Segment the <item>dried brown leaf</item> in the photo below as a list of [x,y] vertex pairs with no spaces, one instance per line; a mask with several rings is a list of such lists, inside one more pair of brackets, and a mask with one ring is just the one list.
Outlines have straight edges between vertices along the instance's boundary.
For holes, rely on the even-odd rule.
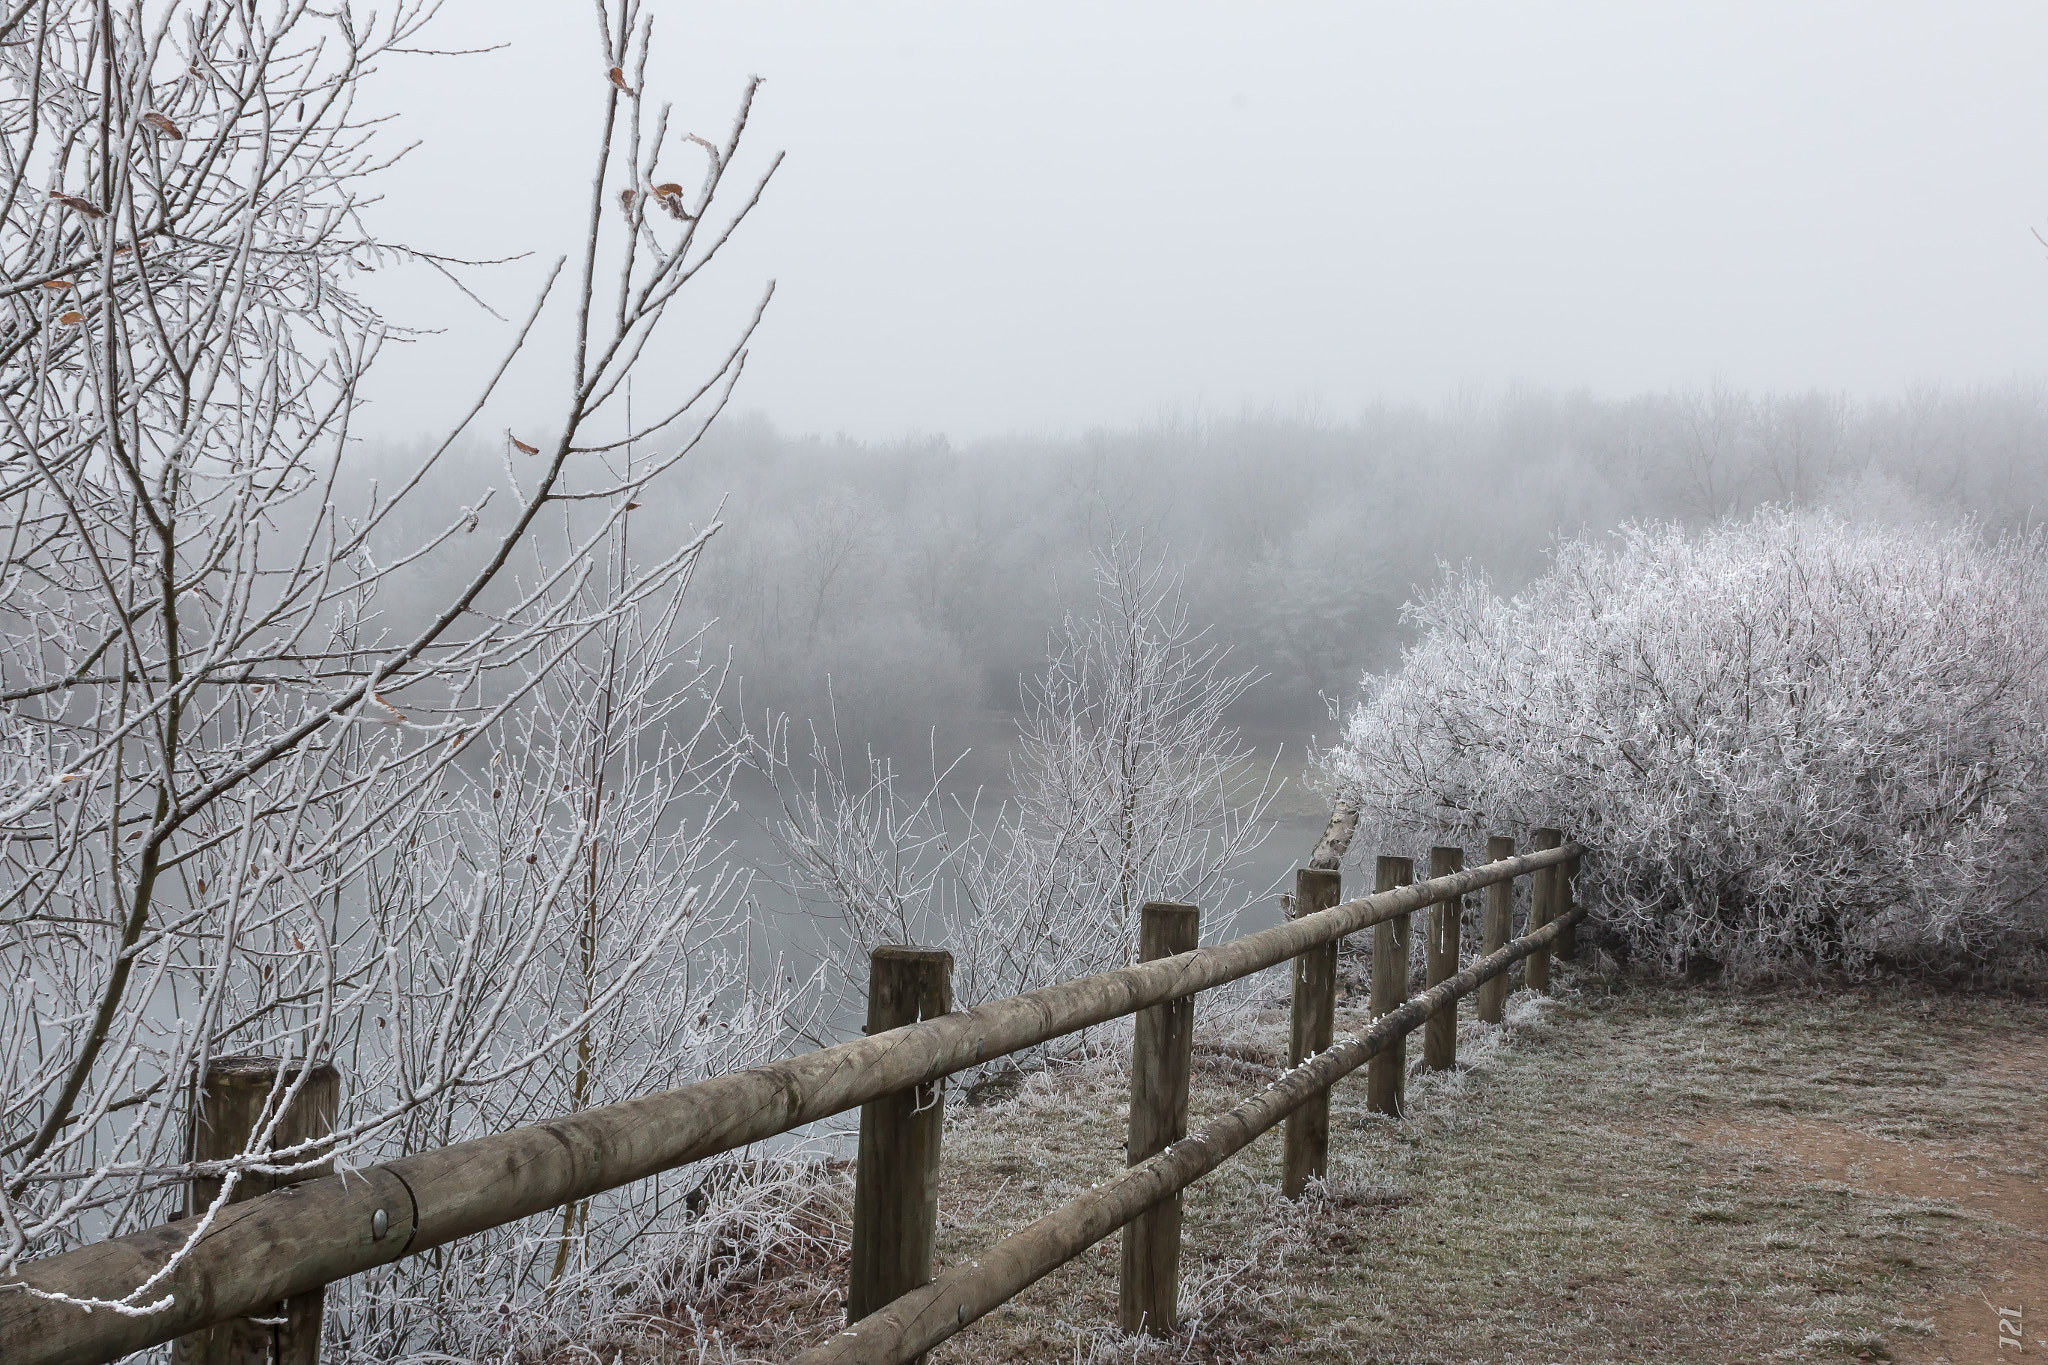
[[612,84],[627,95],[637,95],[635,91],[627,84],[625,74],[622,68],[615,66],[608,69],[607,77]]
[[84,316],[79,310],[68,310],[59,316],[57,320],[60,325],[70,326],[79,324],[84,321]]
[[143,114],[143,121],[164,136],[173,139],[183,139],[184,134],[177,124],[164,114],[154,111]]
[[105,216],[102,210],[84,198],[66,193],[53,193],[50,197],[52,201],[91,219],[99,219]]
[[538,455],[538,448],[519,439],[508,432],[508,439],[515,448],[526,455]]
[[55,292],[60,292],[72,289],[76,286],[73,281],[60,279],[41,282],[41,288]]

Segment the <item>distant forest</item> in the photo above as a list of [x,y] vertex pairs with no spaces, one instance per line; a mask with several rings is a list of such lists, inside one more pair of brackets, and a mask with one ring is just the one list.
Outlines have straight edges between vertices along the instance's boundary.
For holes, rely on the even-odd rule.
[[[1508,592],[1542,569],[1555,538],[1642,518],[1697,522],[1771,503],[1828,502],[1853,515],[2019,525],[2037,515],[2048,470],[2048,383],[2016,382],[1969,390],[1926,388],[1871,402],[1826,393],[1754,394],[1723,388],[1605,400],[1582,393],[1510,392],[1431,407],[1380,405],[1349,421],[1263,411],[1056,438],[1008,437],[957,444],[940,435],[871,442],[783,434],[762,416],[728,417],[710,431],[683,478],[661,482],[633,526],[667,541],[716,515],[724,522],[691,590],[712,653],[730,651],[751,721],[770,711],[823,720],[835,706],[842,737],[906,757],[923,754],[935,729],[940,754],[979,750],[961,776],[998,780],[1020,677],[1039,667],[1060,600],[1089,592],[1089,553],[1118,531],[1140,534],[1184,575],[1191,615],[1236,662],[1269,675],[1236,709],[1240,725],[1296,744],[1336,732],[1326,700],[1352,701],[1361,675],[1399,662],[1402,603],[1445,562],[1472,563]],[[497,453],[473,452],[462,479],[492,481]]]

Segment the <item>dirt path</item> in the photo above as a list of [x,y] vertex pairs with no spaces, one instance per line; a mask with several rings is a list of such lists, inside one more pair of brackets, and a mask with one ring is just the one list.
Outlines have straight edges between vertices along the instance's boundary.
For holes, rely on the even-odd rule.
[[1694,1137],[1711,1145],[1772,1154],[1792,1163],[1805,1179],[1841,1184],[1861,1191],[1958,1207],[1972,1212],[1982,1231],[1967,1286],[1926,1306],[1935,1330],[1931,1339],[1901,1345],[1898,1359],[1928,1365],[1978,1365],[2048,1356],[2048,1129],[2025,1116],[2025,1099],[2048,1093],[2048,1040],[2008,1038],[1997,1053],[1972,1057],[1964,1078],[1982,1088],[2014,1090],[2022,1112],[2011,1125],[1958,1141],[1875,1137],[1837,1123],[1808,1120],[1706,1123]]

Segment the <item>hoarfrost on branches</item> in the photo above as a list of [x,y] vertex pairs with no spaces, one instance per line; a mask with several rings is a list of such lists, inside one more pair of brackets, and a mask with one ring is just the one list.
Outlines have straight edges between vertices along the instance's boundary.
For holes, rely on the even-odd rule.
[[[315,8],[293,0],[18,5],[0,19],[0,490],[0,945],[0,1268],[191,1211],[205,1227],[247,1174],[293,1175],[438,1145],[760,1060],[780,1046],[795,982],[751,964],[721,828],[741,745],[719,731],[721,669],[702,660],[682,603],[716,523],[628,539],[635,500],[690,453],[738,379],[766,296],[705,374],[633,417],[627,379],[676,300],[757,203],[770,173],[734,174],[754,84],[721,142],[678,131],[644,92],[652,23],[634,0],[604,4],[586,68],[600,108],[585,241],[551,270],[489,383],[437,447],[380,485],[358,478],[349,437],[361,382],[393,330],[350,290],[356,272],[398,259],[455,265],[378,239],[362,214],[383,157],[354,100],[379,61],[410,51],[433,6]],[[462,1256],[410,1260],[338,1290],[326,1321],[330,1349],[374,1360],[503,1343],[494,1301],[560,1328],[614,1308],[623,1247],[655,1248],[688,1274],[706,1204],[639,1188],[492,1234]],[[302,1073],[284,1066],[246,1152],[199,1163],[187,1147],[191,1089],[210,1058],[236,1053],[341,1063],[345,1096],[331,1137],[285,1145],[274,1136]],[[549,306],[574,316],[553,425],[502,439],[502,480],[445,503],[431,489]],[[144,1282],[97,1306],[146,1314],[163,1300]],[[733,1188],[731,1164],[695,1173],[697,1194]],[[185,1208],[195,1175],[219,1179],[220,1198]]]
[[784,805],[776,831],[796,889],[822,924],[833,977],[849,1000],[862,998],[870,950],[890,942],[946,948],[955,956],[955,996],[962,1007],[1134,961],[1140,908],[1149,899],[1177,900],[1203,906],[1206,933],[1223,935],[1245,899],[1238,879],[1273,827],[1267,815],[1278,786],[1225,720],[1227,708],[1258,680],[1255,672],[1235,672],[1189,621],[1178,583],[1134,541],[1120,537],[1096,557],[1093,604],[1064,614],[1051,636],[1048,663],[1028,684],[1012,769],[1015,797],[991,816],[947,790],[948,770],[934,761],[931,779],[907,782],[881,757],[849,760],[834,734],[812,731],[804,781],[792,770],[785,729],[761,753]]
[[1396,672],[1371,680],[1324,766],[1332,786],[1360,800],[1373,841],[1462,842],[1554,824],[1592,847],[1579,886],[1620,947],[1683,969],[1870,971],[1886,962],[1959,965],[1980,959],[2016,930],[2041,935],[2048,810],[2048,567],[2040,532],[1988,538],[1972,525],[1858,524],[1828,512],[1771,508],[1694,533],[1656,522],[1560,545],[1549,572],[1506,601],[1474,570],[1451,570],[1407,612],[1420,637]]

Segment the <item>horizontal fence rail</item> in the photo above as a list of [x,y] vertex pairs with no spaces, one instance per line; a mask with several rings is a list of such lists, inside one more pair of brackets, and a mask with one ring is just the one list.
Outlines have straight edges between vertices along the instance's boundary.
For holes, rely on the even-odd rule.
[[[1586,850],[1569,843],[1342,903],[1238,939],[1035,990],[726,1076],[280,1189],[222,1209],[196,1244],[186,1246],[197,1224],[185,1219],[28,1263],[0,1286],[0,1335],[9,1365],[97,1365],[229,1320],[255,1315],[341,1278],[833,1116],[1008,1054],[1255,974],[1432,905],[1570,862]],[[1083,1212],[1068,1240],[1098,1227],[1078,1251],[1193,1181],[1448,1002],[1564,935],[1583,912],[1574,911],[1490,956],[1305,1063],[1201,1139],[1184,1139],[1102,1189],[1124,1192]],[[146,1310],[106,1305],[91,1311],[46,1296],[105,1301],[122,1298],[147,1283]],[[1315,858],[1335,863],[1351,833],[1339,811]],[[956,1319],[946,1336],[1002,1299],[946,1298]],[[820,1350],[843,1349],[884,1337],[880,1330],[835,1338]],[[1018,1289],[1075,1254],[1070,1251],[1017,1281]],[[930,1327],[904,1325],[898,1342],[922,1340]],[[901,1298],[864,1323],[895,1321]],[[898,1359],[860,1349],[844,1359]],[[1011,1282],[991,1269],[989,1285]]]
[[925,1286],[908,1293],[797,1358],[791,1365],[896,1365],[935,1346],[1154,1207],[1215,1170],[1250,1143],[1400,1039],[1518,961],[1553,945],[1585,912],[1582,906],[1491,954],[1287,1072],[1264,1091],[1210,1122],[1205,1131],[1189,1136],[1049,1214],[967,1262],[947,1269]]

